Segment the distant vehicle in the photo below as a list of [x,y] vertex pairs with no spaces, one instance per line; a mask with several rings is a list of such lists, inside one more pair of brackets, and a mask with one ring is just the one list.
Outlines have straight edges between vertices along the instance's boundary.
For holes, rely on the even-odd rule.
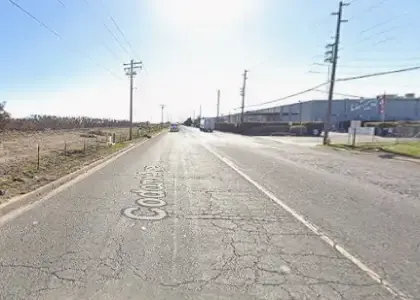
[[215,123],[213,119],[211,118],[201,118],[200,123],[200,131],[209,132],[213,132],[213,131],[215,127]]
[[179,125],[176,123],[172,123],[170,127],[170,130],[168,131],[173,132],[178,132],[179,130]]

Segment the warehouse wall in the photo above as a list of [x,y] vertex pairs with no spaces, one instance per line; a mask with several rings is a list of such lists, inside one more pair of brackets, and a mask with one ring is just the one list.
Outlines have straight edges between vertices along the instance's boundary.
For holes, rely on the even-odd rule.
[[[276,112],[278,116],[248,116],[245,113],[245,121],[258,121],[262,122],[277,121],[289,122],[324,121],[326,116],[328,100],[314,100],[273,107],[254,111],[255,112],[269,113]],[[372,99],[356,100],[352,99],[338,100],[333,100],[332,111],[332,115],[331,120],[333,124],[339,122],[359,119],[357,120],[377,121],[381,120],[380,104],[378,99],[374,98]],[[386,99],[385,104],[385,120],[420,120],[420,99]],[[236,123],[240,123],[240,114],[231,115],[231,122]]]
[[[340,100],[334,100],[332,104],[332,115],[331,119],[334,124],[343,121],[356,119],[365,120],[381,120],[381,116],[379,100],[375,99],[366,99],[362,101],[350,99]],[[326,116],[328,102],[325,100],[315,100],[306,102],[292,104],[281,107],[279,110],[287,113],[280,114],[283,121],[291,121],[298,122],[300,119],[299,113],[301,107],[302,121],[324,121]],[[385,120],[420,120],[420,99],[389,99],[385,101]]]

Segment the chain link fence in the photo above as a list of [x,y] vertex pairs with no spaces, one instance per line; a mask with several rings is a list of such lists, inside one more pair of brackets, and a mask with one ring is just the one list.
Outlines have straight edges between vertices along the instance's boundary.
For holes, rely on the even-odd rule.
[[332,144],[342,144],[351,146],[370,145],[396,144],[413,143],[420,143],[420,126],[416,125],[399,125],[395,127],[386,127],[382,128],[372,127],[364,127],[356,129],[352,128],[349,128],[348,133],[336,132],[330,132],[330,140]]

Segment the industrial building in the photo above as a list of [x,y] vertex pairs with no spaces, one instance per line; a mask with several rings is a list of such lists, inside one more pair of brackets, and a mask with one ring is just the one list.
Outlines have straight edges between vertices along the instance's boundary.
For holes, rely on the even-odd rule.
[[[332,105],[332,113],[331,120],[333,125],[338,128],[341,123],[352,120],[373,121],[419,120],[420,120],[420,98],[416,98],[414,94],[406,94],[405,96],[391,95],[382,95],[375,98],[367,99],[347,99],[333,100]],[[311,100],[309,101],[300,101],[296,103],[245,112],[244,117],[244,122],[296,122],[325,121],[328,103],[328,100]],[[239,123],[241,117],[239,113],[228,116],[224,116],[220,119],[225,122]]]

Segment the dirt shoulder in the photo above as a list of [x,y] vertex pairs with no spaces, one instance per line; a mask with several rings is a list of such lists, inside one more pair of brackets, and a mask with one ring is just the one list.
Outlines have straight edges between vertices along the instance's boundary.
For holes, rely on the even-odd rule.
[[[108,128],[99,130],[84,130],[37,132],[32,133],[14,132],[3,133],[0,137],[0,204],[15,196],[30,192],[48,183],[58,179],[129,145],[127,128]],[[155,134],[160,131],[159,127],[149,130],[134,130],[133,137],[136,142],[147,139],[146,135]],[[106,143],[108,133],[115,133],[117,143],[111,146]],[[38,161],[38,146],[39,148],[39,164]]]
[[355,146],[344,144],[334,144],[328,146],[335,148],[352,151],[375,152],[380,152],[407,157],[414,159],[420,159],[420,142],[405,142],[401,143],[373,144],[363,144]]

